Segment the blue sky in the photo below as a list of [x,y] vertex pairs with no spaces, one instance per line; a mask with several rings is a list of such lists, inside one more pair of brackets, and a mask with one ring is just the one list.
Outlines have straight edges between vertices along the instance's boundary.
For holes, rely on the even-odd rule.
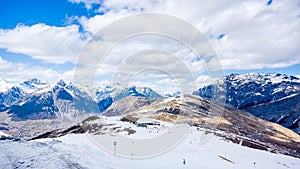
[[80,52],[89,38],[100,28],[122,17],[144,12],[156,12],[169,14],[188,21],[196,27],[209,39],[219,55],[219,59],[223,67],[225,74],[256,72],[261,73],[276,72],[296,75],[300,75],[300,8],[299,2],[292,0],[283,0],[239,1],[235,0],[213,1],[192,0],[188,1],[179,0],[173,3],[169,0],[161,1],[115,0],[46,0],[40,1],[30,0],[26,1],[20,0],[0,1],[0,78],[15,82],[35,77],[51,81],[61,78],[72,80],[73,69]]
[[16,25],[21,23],[27,25],[32,25],[40,23],[44,23],[48,25],[59,26],[66,26],[66,16],[91,16],[95,13],[87,11],[83,3],[77,4],[70,3],[66,0],[47,0],[39,1],[31,0],[27,1],[21,0],[10,0],[8,1],[1,1],[0,10],[0,27],[4,29],[12,29],[16,27]]

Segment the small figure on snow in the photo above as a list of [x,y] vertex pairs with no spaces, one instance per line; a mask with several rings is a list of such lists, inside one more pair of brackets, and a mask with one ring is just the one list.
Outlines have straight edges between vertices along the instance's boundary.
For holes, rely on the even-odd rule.
[[183,165],[187,164],[186,163],[186,159],[184,157],[183,159]]

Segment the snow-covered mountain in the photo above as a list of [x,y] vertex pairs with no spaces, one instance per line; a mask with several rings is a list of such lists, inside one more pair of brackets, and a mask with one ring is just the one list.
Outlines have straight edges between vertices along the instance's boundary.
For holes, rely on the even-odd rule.
[[2,92],[0,94],[0,103],[6,106],[9,106],[13,104],[21,98],[25,96],[26,94],[26,92],[19,87],[17,86],[12,86],[12,87],[7,90],[8,91]]
[[19,84],[10,84],[8,83],[4,80],[0,80],[0,105],[3,105],[3,107],[12,105],[27,95],[33,92],[44,88],[50,85],[49,82],[42,82],[39,80],[35,78],[34,79],[30,79]]
[[116,84],[115,84],[111,86],[100,87],[96,89],[96,99],[99,100],[110,97],[115,101],[119,100],[127,96],[139,96],[149,98],[159,98],[163,97],[161,96],[150,88],[148,87],[135,87],[137,86],[126,87]]
[[22,89],[28,93],[30,93],[40,89],[42,89],[50,85],[50,83],[48,82],[43,82],[36,78],[34,78],[23,82],[19,85]]
[[82,86],[76,86],[71,83],[66,83],[65,81],[61,80],[55,83],[43,82],[35,78],[21,83],[17,85],[10,86],[5,81],[1,81],[2,90],[0,93],[0,107],[1,111],[7,111],[8,114],[11,114],[11,119],[14,121],[44,119],[77,120],[77,117],[82,114],[93,113],[100,113],[107,109],[113,102],[128,96],[139,96],[147,98],[158,98],[162,97],[150,88],[146,87],[138,87],[134,86],[130,87],[123,87],[119,85],[115,85],[95,88],[89,88]]
[[74,103],[80,99],[82,99],[82,102],[94,103],[92,99],[88,97],[83,97],[73,94],[73,92],[67,89],[67,86],[62,80],[57,83],[47,86],[47,87],[27,95],[21,99],[15,104],[8,107],[8,113],[12,115],[12,120],[15,121],[25,120],[32,119],[30,120],[39,119],[53,119],[58,118],[64,120],[71,120],[76,118],[83,108],[88,113],[91,109],[96,107],[92,104],[89,104],[90,107],[88,108],[83,105],[79,108],[76,107]]
[[[294,106],[293,103],[299,103],[298,97],[293,97],[300,94],[300,79],[294,76],[290,76],[283,74],[262,74],[250,73],[248,74],[233,74],[226,76],[221,80],[219,80],[215,83],[202,88],[192,94],[201,96],[207,98],[212,98],[214,91],[223,90],[227,92],[226,102],[230,104],[239,109],[245,109],[254,115],[255,115],[266,120],[276,122],[295,131],[299,132],[299,116],[297,116],[299,110],[299,106]],[[290,103],[281,104],[281,103],[286,101]],[[264,108],[254,108],[259,106]],[[294,109],[289,108],[293,105]],[[292,97],[290,100],[286,98]],[[281,106],[276,106],[280,104]],[[263,106],[268,105],[270,106]]]

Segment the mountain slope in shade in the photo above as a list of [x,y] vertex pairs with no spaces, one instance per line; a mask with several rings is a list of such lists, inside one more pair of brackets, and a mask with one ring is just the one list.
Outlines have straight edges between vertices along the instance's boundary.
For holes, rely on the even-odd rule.
[[300,134],[300,95],[291,95],[291,96],[278,100],[267,103],[265,103],[250,107],[246,109],[247,111],[256,116],[272,122],[277,123],[283,126],[293,130],[297,133]]
[[[285,104],[287,106],[291,106],[290,99],[283,99],[285,98],[300,94],[300,79],[294,76],[289,76],[282,74],[259,74],[252,73],[248,74],[232,74],[227,76],[213,84],[202,88],[192,94],[198,95],[202,97],[209,98],[213,98],[213,91],[224,90],[227,92],[226,101],[228,103],[239,109],[243,109],[247,110],[254,115],[256,115],[263,119],[272,121],[273,122],[279,122],[285,126],[297,132],[298,132],[300,128],[290,125],[295,123],[298,118],[293,110],[288,107],[281,107]],[[273,106],[266,106],[262,109],[254,108],[255,106],[265,104]],[[288,122],[281,123],[280,119],[289,116],[289,118],[285,119],[290,121]],[[280,106],[276,106],[277,101],[280,101]],[[286,101],[290,103],[281,103]],[[294,102],[297,101],[294,97]],[[218,100],[220,98],[214,98]]]
[[0,92],[0,103],[6,106],[9,106],[15,103],[26,95],[26,92],[19,87],[17,86],[13,86],[4,92]]

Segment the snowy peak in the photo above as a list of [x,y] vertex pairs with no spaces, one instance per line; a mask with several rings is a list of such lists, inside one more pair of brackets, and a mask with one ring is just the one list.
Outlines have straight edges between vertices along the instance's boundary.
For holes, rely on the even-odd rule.
[[12,86],[5,81],[6,80],[0,79],[0,80],[0,92],[7,92],[11,87]]
[[62,79],[56,83],[58,84],[56,85],[59,85],[63,87],[67,86],[66,85],[66,84]]
[[263,85],[272,84],[292,83],[300,83],[300,81],[298,77],[294,76],[290,76],[283,74],[278,73],[276,74],[262,74],[250,73],[248,74],[232,74],[228,76],[225,77],[226,82],[232,82],[233,85],[241,86],[251,82],[255,82],[255,83]]
[[31,93],[37,90],[39,90],[46,87],[50,85],[50,83],[48,82],[43,82],[36,78],[32,78],[34,79],[30,79],[25,81],[19,85],[22,89],[28,93]]
[[46,82],[43,82],[36,78],[31,78],[33,79],[30,79],[26,81],[25,80],[22,84],[21,82],[21,85],[34,88],[35,87],[41,85],[46,85],[50,83]]
[[54,83],[46,86],[45,88],[39,89],[27,95],[17,103],[7,108],[9,110],[8,113],[12,114],[12,120],[15,121],[31,120],[44,119],[58,119],[64,121],[73,121],[78,114],[83,113],[87,113],[96,112],[95,109],[97,109],[96,104],[92,98],[86,95],[78,95],[74,92],[68,89],[77,89],[73,85],[72,88],[68,85],[61,79],[58,83]]
[[101,100],[105,98],[109,97],[113,98],[114,101],[116,101],[128,96],[138,96],[148,98],[161,98],[162,96],[155,92],[155,91],[148,87],[138,87],[134,86],[128,87],[124,87],[120,85],[114,84],[115,85],[107,86],[106,86],[102,88],[97,88],[95,92],[96,94],[96,100]]
[[[276,122],[281,121],[280,118],[289,117],[288,119],[296,122],[298,117],[296,115],[299,110],[299,107],[295,107],[295,110],[290,109],[292,103],[291,99],[284,99],[300,94],[300,81],[298,77],[285,75],[286,74],[262,74],[250,73],[248,74],[233,74],[226,76],[221,80],[220,80],[215,83],[199,89],[199,90],[193,93],[202,97],[209,98],[213,98],[213,91],[223,90],[227,92],[226,101],[228,103],[239,109],[245,109],[251,112],[251,114],[255,115],[266,120]],[[251,108],[260,105],[269,104],[270,102],[274,106],[261,106],[266,108],[265,113],[255,112],[262,109],[253,109]],[[296,124],[299,126],[291,128],[288,125],[284,126],[299,132],[300,130],[300,125]],[[285,103],[280,103],[281,105],[285,105],[284,107],[275,105],[283,98]],[[295,124],[292,122],[286,122],[283,124]],[[298,97],[293,97],[294,99]],[[280,112],[282,113],[275,113]]]
[[231,74],[228,76],[226,77],[230,77],[233,81],[233,79],[240,80],[257,80],[261,81],[263,78],[263,80],[278,79],[282,79],[283,82],[284,78],[286,80],[294,80],[299,81],[299,78],[295,76],[290,76],[285,74],[277,73],[249,73],[245,74]]
[[161,96],[150,88],[148,87],[139,87],[133,86],[128,89],[130,95],[134,96],[138,96],[150,98],[160,98]]

